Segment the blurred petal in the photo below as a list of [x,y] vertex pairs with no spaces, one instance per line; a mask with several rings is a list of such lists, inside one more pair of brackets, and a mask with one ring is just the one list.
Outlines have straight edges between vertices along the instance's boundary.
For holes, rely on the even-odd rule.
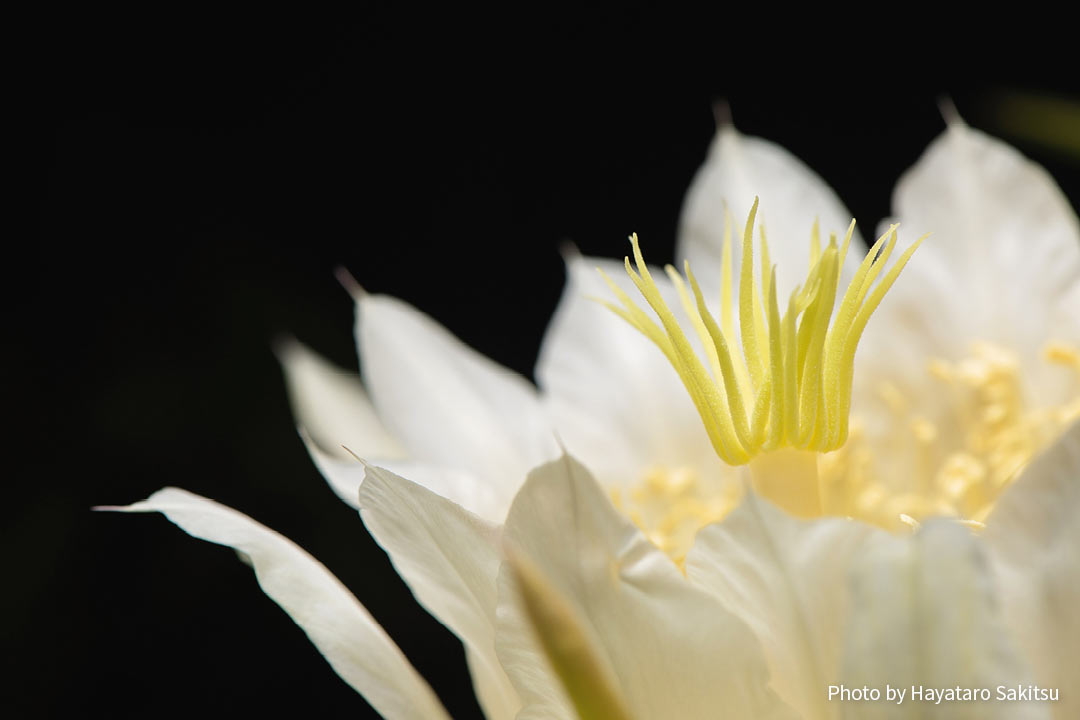
[[[718,128],[705,161],[693,180],[686,195],[681,215],[676,260],[689,259],[703,287],[717,285],[720,276],[722,242],[725,229],[724,208],[729,208],[734,224],[733,258],[737,269],[741,253],[740,232],[756,195],[760,198],[760,218],[765,226],[773,262],[778,263],[777,278],[780,298],[785,298],[805,275],[810,256],[810,235],[815,219],[819,220],[824,245],[832,231],[843,237],[852,217],[834,192],[814,171],[779,145],[760,138],[742,135],[730,124]],[[852,257],[858,256],[865,247],[857,230],[852,241]],[[845,264],[845,273],[853,273],[855,262]]]
[[[567,284],[542,344],[536,374],[561,441],[605,483],[613,486],[637,480],[644,469],[652,465],[711,467],[717,465],[714,452],[692,402],[662,352],[643,335],[594,298],[615,300],[596,268],[600,268],[632,297],[638,295],[620,262],[575,256],[567,259]],[[667,296],[675,293],[662,271],[653,276]]]
[[[847,625],[842,684],[849,688],[885,688],[885,684],[907,689],[908,696],[901,705],[884,702],[864,702],[857,705],[859,718],[941,717],[958,718],[1050,718],[1049,702],[1001,702],[996,699],[996,686],[1014,687],[1029,683],[1029,671],[1013,647],[999,614],[993,583],[978,543],[967,528],[951,521],[939,520],[925,524],[913,537],[878,536],[860,557],[853,571],[851,609]],[[909,688],[920,685],[926,688],[990,688],[990,702],[951,702],[938,705],[925,701],[912,701]]]
[[1062,689],[1060,702],[1054,705],[1055,718],[1074,718],[1080,716],[1080,605],[1080,431],[1080,424],[1074,424],[1060,440],[1032,463],[999,500],[988,520],[984,535],[1002,595],[1004,613],[1016,640],[1025,651],[1033,667],[1037,684]]
[[389,555],[397,571],[408,584],[419,602],[462,640],[470,654],[470,667],[488,720],[513,718],[521,703],[495,655],[494,624],[496,605],[496,580],[501,560],[498,548],[499,531],[497,527],[433,492],[382,468],[368,465],[367,476],[359,491],[361,514],[368,530]]
[[388,433],[377,417],[357,374],[349,372],[335,366],[297,341],[289,339],[277,345],[276,352],[283,368],[290,400],[296,420],[310,439],[331,456],[346,459],[352,458],[343,448],[347,447],[359,456],[396,458],[404,456],[404,452],[397,441]]
[[261,588],[293,618],[340,676],[355,689],[384,717],[423,720],[449,717],[432,690],[361,604],[325,567],[289,540],[238,512],[213,501],[176,488],[164,488],[145,500],[123,508],[104,508],[129,512],[160,512],[192,536],[233,548],[253,566]]
[[[600,658],[610,666],[628,703],[639,720],[714,718],[771,718],[792,716],[789,710],[768,687],[768,672],[759,644],[747,627],[710,595],[687,582],[675,565],[610,504],[605,495],[579,463],[566,456],[533,471],[511,508],[503,534],[509,547],[529,561],[583,621]],[[565,697],[534,644],[530,622],[523,615],[509,571],[504,565],[500,580],[497,646],[500,658],[526,703],[527,717],[568,717]]]
[[411,456],[429,463],[469,473],[490,488],[499,500],[498,512],[488,518],[499,523],[529,469],[558,454],[553,437],[532,384],[467,347],[431,319],[400,300],[385,296],[362,296],[358,301],[358,342],[363,373],[378,412],[390,431],[402,441]]
[[[1039,355],[1049,339],[1080,343],[1080,314],[1065,299],[1080,286],[1080,226],[1075,213],[1051,176],[1042,168],[1005,143],[974,130],[956,117],[897,184],[893,200],[894,213],[912,233],[932,232],[908,270],[907,277],[882,304],[882,319],[867,334],[896,333],[895,346],[914,343],[918,355],[964,353],[973,338],[1024,351],[1025,367],[1042,369]],[[1041,404],[1060,396],[1060,383],[1053,382],[1053,373],[1033,372],[1030,376]]]
[[842,655],[844,621],[849,611],[847,576],[852,562],[869,538],[883,533],[861,523],[836,517],[808,522],[796,519],[750,492],[741,505],[722,522],[701,529],[685,564],[690,580],[719,597],[723,605],[747,623],[761,641],[772,672],[773,684],[781,697],[804,717],[833,717],[840,705],[828,703],[824,687],[837,683]]

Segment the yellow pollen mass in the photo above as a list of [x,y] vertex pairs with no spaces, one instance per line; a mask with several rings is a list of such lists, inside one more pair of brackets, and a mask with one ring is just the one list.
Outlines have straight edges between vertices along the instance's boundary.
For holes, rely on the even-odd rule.
[[[636,235],[631,237],[634,263],[625,258],[626,272],[658,319],[659,325],[605,274],[605,279],[620,304],[604,303],[658,346],[676,371],[700,415],[716,454],[728,465],[745,465],[761,455],[783,449],[822,452],[838,449],[847,440],[854,358],[857,344],[870,317],[923,238],[910,246],[886,272],[885,266],[897,242],[897,225],[892,225],[867,254],[837,304],[840,273],[854,229],[853,220],[840,244],[834,234],[822,250],[816,224],[811,234],[811,264],[804,282],[789,296],[782,312],[764,229],[760,230],[761,275],[754,269],[754,225],[758,204],[756,198],[743,231],[738,297],[733,290],[731,224],[729,219],[722,249],[720,313],[719,322],[706,305],[703,293],[687,261],[684,278],[671,265],[664,268],[674,285],[690,328],[684,329],[663,297],[644,260]],[[695,335],[705,353],[701,358],[690,341]]]
[[[871,442],[857,426],[853,429],[848,443],[836,452],[822,456],[818,467],[824,513],[848,515],[896,530],[933,514],[958,517],[979,529],[998,498],[1032,457],[1056,439],[1065,427],[1080,417],[1080,351],[1060,343],[1050,343],[1042,355],[1049,364],[1061,366],[1073,373],[1072,392],[1064,396],[1058,405],[1034,408],[1025,398],[1021,362],[1012,352],[990,342],[975,342],[968,356],[952,362],[938,359],[928,362],[926,382],[945,403],[945,413],[937,425],[914,412],[898,387],[883,381],[877,392],[891,416],[889,426],[897,430]],[[881,467],[874,462],[886,454],[911,459],[905,475],[911,486],[902,488],[887,486]]]
[[697,531],[709,524],[722,520],[737,504],[742,497],[739,484],[719,480],[707,481],[694,469],[689,467],[656,467],[647,468],[637,482],[628,488],[612,488],[610,494],[614,505],[640,527],[650,541],[681,566],[691,547]]

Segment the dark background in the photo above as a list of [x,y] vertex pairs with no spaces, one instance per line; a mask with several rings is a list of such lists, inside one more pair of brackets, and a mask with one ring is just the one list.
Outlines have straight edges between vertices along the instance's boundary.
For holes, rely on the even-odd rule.
[[[563,282],[558,246],[568,238],[589,254],[622,256],[629,231],[640,233],[654,261],[670,260],[681,197],[711,140],[713,100],[728,98],[739,129],[778,141],[816,169],[840,194],[867,234],[888,211],[892,184],[944,127],[935,101],[947,92],[970,123],[993,132],[1001,93],[1018,89],[1076,98],[1076,88],[1045,73],[883,64],[853,53],[837,66],[806,61],[817,53],[797,54],[779,70],[767,70],[774,44],[735,45],[696,18],[656,18],[644,12],[543,17],[433,17],[407,10],[369,10],[363,17],[108,15],[54,18],[29,28],[24,64],[16,69],[17,115],[28,122],[14,140],[30,161],[17,180],[29,192],[30,242],[12,242],[1,265],[5,298],[4,406],[15,423],[6,471],[2,616],[4,705],[18,716],[221,717],[240,712],[365,717],[371,710],[337,677],[229,550],[193,540],[160,517],[93,514],[91,505],[131,503],[166,485],[178,485],[233,506],[300,543],[342,579],[387,629],[457,718],[478,716],[458,641],[417,607],[353,512],[331,495],[296,436],[270,341],[289,332],[340,364],[354,368],[351,301],[331,275],[342,264],[370,291],[392,293],[421,307],[477,349],[527,376]],[[1064,154],[1017,142],[1052,171],[1075,204],[1080,196],[1080,166]]]

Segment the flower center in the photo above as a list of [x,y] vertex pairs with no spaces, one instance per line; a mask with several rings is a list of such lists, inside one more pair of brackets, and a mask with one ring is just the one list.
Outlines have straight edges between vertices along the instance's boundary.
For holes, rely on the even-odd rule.
[[[834,234],[822,251],[816,224],[811,234],[811,264],[804,283],[791,294],[782,316],[764,228],[760,231],[761,277],[753,271],[753,231],[757,200],[744,227],[738,291],[733,291],[731,224],[729,217],[722,250],[720,320],[712,315],[688,263],[683,277],[672,266],[666,266],[691,332],[685,332],[648,271],[635,235],[631,239],[634,261],[625,260],[626,271],[658,319],[659,324],[604,275],[619,303],[603,303],[656,344],[674,367],[696,407],[718,457],[729,466],[747,465],[755,490],[795,515],[810,517],[825,514],[850,516],[894,530],[916,525],[927,515],[951,515],[980,528],[999,496],[1027,462],[1080,416],[1080,349],[1055,342],[1045,348],[1044,360],[1072,371],[1073,387],[1058,406],[1033,407],[1025,396],[1021,364],[1013,352],[985,341],[973,344],[970,356],[957,361],[929,361],[925,381],[937,404],[932,420],[927,408],[913,407],[909,398],[927,396],[883,381],[876,390],[888,411],[887,430],[871,435],[858,417],[849,424],[854,355],[866,323],[923,238],[910,246],[886,272],[886,264],[898,241],[895,224],[869,250],[835,308],[841,270],[854,228],[854,220],[840,244]],[[662,549],[681,564],[699,528],[722,519],[739,501],[743,490],[734,467],[708,483],[691,467],[650,468],[629,488],[612,490],[613,501]]]
[[[659,320],[659,325],[608,277],[604,278],[621,304],[604,303],[658,346],[678,373],[700,416],[716,454],[728,465],[749,465],[757,491],[796,515],[811,516],[822,513],[815,454],[840,448],[847,438],[855,350],[868,320],[923,238],[904,251],[888,271],[883,271],[898,241],[895,224],[879,239],[861,263],[836,308],[840,274],[854,228],[853,220],[840,245],[835,233],[822,251],[816,224],[811,234],[811,264],[804,283],[789,296],[784,314],[780,313],[775,266],[771,266],[764,228],[760,229],[760,277],[754,269],[754,223],[758,204],[756,199],[744,227],[737,299],[733,290],[731,223],[727,223],[722,252],[720,320],[716,321],[687,262],[685,280],[671,265],[666,268],[692,332],[689,337],[666,302],[643,259],[636,235],[631,238],[635,265],[625,258],[626,271]],[[693,346],[691,336],[702,346],[704,361]]]
[[[1033,407],[1025,400],[1020,363],[1013,353],[989,342],[973,343],[971,355],[957,362],[934,360],[928,364],[926,383],[947,402],[937,424],[918,412],[899,388],[886,381],[879,386],[878,394],[890,414],[889,434],[869,439],[856,418],[849,442],[837,452],[822,456],[819,466],[825,512],[856,517],[890,529],[915,524],[927,515],[948,515],[964,519],[980,527],[1001,493],[1034,455],[1051,443],[1070,422],[1080,418],[1080,351],[1055,342],[1044,351],[1045,361],[1073,370],[1074,378],[1072,398],[1052,407]],[[884,468],[875,461],[883,457],[900,459],[904,477],[897,477],[906,487],[891,486]]]

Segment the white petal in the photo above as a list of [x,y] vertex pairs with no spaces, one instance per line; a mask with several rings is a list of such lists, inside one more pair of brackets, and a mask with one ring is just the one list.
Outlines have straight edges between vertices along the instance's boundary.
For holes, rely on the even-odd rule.
[[[505,513],[499,497],[493,488],[465,472],[414,460],[385,459],[375,456],[362,459],[370,464],[385,468],[418,484],[475,514],[486,518]],[[344,460],[328,454],[305,437],[305,444],[315,464],[339,497],[353,507],[359,509],[358,496],[366,471],[358,458],[351,455]]]
[[[513,504],[503,534],[509,545],[531,562],[595,634],[593,645],[606,659],[619,682],[622,693],[639,720],[790,717],[790,711],[768,687],[768,674],[761,648],[749,629],[710,595],[686,581],[674,564],[612,506],[602,491],[579,463],[566,456],[533,471]],[[505,563],[500,581],[498,654],[526,704],[525,717],[567,717],[567,707],[544,659],[538,656],[527,620],[523,616]]]
[[289,540],[238,512],[213,501],[176,488],[163,488],[145,500],[123,508],[103,508],[131,512],[160,512],[192,536],[236,549],[253,566],[260,586],[300,626],[338,674],[364,697],[383,717],[423,720],[450,718],[431,689],[385,632],[347,589],[321,564]]
[[804,717],[830,717],[839,708],[829,704],[823,688],[838,682],[842,655],[844,621],[849,611],[847,576],[853,559],[869,538],[882,532],[852,520],[831,518],[807,522],[792,517],[751,493],[723,522],[701,529],[687,558],[686,567],[689,579],[716,595],[726,607],[746,622],[761,641],[772,671],[773,684],[780,696]]
[[494,623],[496,607],[496,580],[501,560],[499,549],[499,528],[435,493],[379,467],[368,466],[367,475],[359,491],[361,515],[369,531],[390,557],[396,569],[409,585],[419,602],[463,641],[469,654],[469,662],[479,697],[489,720],[513,718],[521,703],[496,657],[494,642]]
[[499,499],[499,511],[488,519],[499,523],[529,469],[557,454],[557,446],[532,384],[467,347],[431,319],[400,300],[384,296],[364,296],[358,300],[357,334],[363,374],[380,416],[413,458],[471,474],[490,487]]
[[1054,708],[1056,718],[1074,718],[1080,716],[1080,592],[1080,522],[1080,424],[1075,424],[1060,440],[1032,463],[1002,496],[988,520],[984,538],[990,550],[1003,601],[1003,610],[1017,641],[1024,649],[1034,668],[1036,681],[1041,685],[1061,688],[1061,701]]
[[398,458],[404,456],[404,451],[378,419],[357,374],[348,372],[335,366],[297,341],[289,339],[275,348],[284,370],[289,396],[297,423],[318,446],[332,456],[347,459],[351,457],[344,447],[363,457]]
[[[777,144],[760,138],[742,135],[728,124],[718,128],[707,158],[689,187],[682,210],[676,256],[677,260],[689,259],[699,279],[716,287],[720,273],[721,250],[725,227],[724,214],[725,204],[732,214],[735,230],[733,249],[736,272],[741,254],[741,230],[756,195],[760,198],[759,221],[765,224],[772,262],[778,265],[777,274],[780,296],[783,300],[806,275],[810,254],[810,232],[816,218],[820,221],[823,247],[832,231],[842,238],[851,220],[851,215],[828,185],[805,164]],[[865,247],[857,232],[852,241],[851,256],[856,258]],[[856,264],[850,260],[845,265],[845,273],[851,273]]]
[[[1048,703],[996,701],[996,686],[1027,685],[1030,677],[1000,618],[992,580],[978,542],[965,527],[951,521],[939,520],[924,524],[919,532],[909,537],[878,536],[858,560],[852,576],[851,610],[847,626],[842,684],[849,688],[905,688],[908,696],[902,705],[879,702],[846,704],[845,710],[869,718],[914,717],[1012,718],[1049,718]],[[911,699],[911,686],[930,688],[990,688],[990,702],[955,702],[939,705]]]
[[[591,297],[617,302],[597,271],[598,266],[636,301],[640,297],[619,262],[575,256],[567,260],[567,285],[543,341],[536,372],[548,409],[568,450],[581,460],[607,485],[635,481],[651,465],[709,467],[718,465],[699,416],[675,372],[662,353],[646,337]],[[666,276],[658,271],[652,275],[667,298],[675,295]]]
[[[894,213],[912,233],[933,232],[883,305],[881,311],[903,316],[918,331],[911,340],[918,343],[920,335],[935,343],[920,346],[936,352],[964,352],[972,339],[986,340],[1025,352],[1025,366],[1044,368],[1039,355],[1048,339],[1080,342],[1080,312],[1065,305],[1067,295],[1080,285],[1080,222],[1049,173],[1011,147],[955,120],[899,181],[893,199]],[[1037,384],[1035,390],[1044,402],[1060,396],[1060,383]]]
[[1020,364],[1022,401],[1032,409],[1058,406],[1076,392],[1076,375],[1064,367],[1050,365],[1042,354],[1050,340],[1080,346],[1080,232],[1075,214],[1049,175],[1010,146],[970,128],[957,119],[928,149],[897,185],[892,204],[908,238],[931,231],[868,325],[856,359],[853,407],[864,424],[869,441],[883,449],[876,467],[900,488],[925,464],[944,462],[944,455],[922,460],[924,451],[909,433],[896,434],[897,415],[880,396],[886,380],[939,432],[937,445],[947,451],[964,445],[956,420],[955,394],[927,371],[930,360],[960,361],[972,357],[974,342],[989,342],[1016,356]]

